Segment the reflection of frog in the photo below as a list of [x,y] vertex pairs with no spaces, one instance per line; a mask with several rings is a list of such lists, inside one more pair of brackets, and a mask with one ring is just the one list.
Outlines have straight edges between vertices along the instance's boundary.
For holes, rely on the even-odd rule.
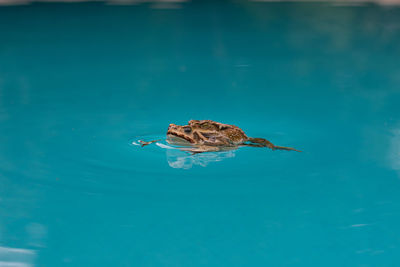
[[234,149],[240,146],[267,147],[273,150],[277,149],[286,150],[301,151],[288,147],[276,146],[267,140],[262,138],[249,138],[239,127],[232,125],[224,124],[209,120],[190,120],[188,125],[181,126],[173,124],[170,124],[167,132],[167,141],[171,144],[191,146],[184,150],[196,153],[214,151],[220,151]]
[[170,167],[174,168],[185,169],[189,169],[195,166],[205,167],[214,162],[222,161],[226,159],[235,157],[235,150],[226,151],[222,151],[217,153],[200,153],[202,154],[194,153],[191,155],[180,149],[170,149],[172,148],[166,149],[166,153],[167,161]]

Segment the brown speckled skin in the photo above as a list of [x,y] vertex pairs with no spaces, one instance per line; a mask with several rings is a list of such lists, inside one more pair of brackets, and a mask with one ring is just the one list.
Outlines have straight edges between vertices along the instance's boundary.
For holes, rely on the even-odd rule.
[[185,142],[193,147],[185,150],[197,153],[211,151],[217,151],[236,148],[240,146],[267,147],[271,148],[273,150],[278,149],[299,151],[293,148],[276,146],[267,140],[262,138],[249,138],[242,129],[234,125],[225,124],[209,120],[190,120],[187,125],[182,126],[173,124],[169,125],[167,133],[167,141],[172,144],[175,144]]
[[248,138],[244,132],[239,128],[237,126],[225,124],[220,123],[209,120],[190,120],[187,125],[182,126],[173,124],[170,124],[167,132],[167,136],[174,136],[182,138],[186,140],[192,144],[201,145],[228,146],[236,146],[248,140]]

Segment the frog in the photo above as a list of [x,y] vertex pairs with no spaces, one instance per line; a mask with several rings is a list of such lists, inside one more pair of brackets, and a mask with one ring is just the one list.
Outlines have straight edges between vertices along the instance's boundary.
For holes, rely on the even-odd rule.
[[252,147],[266,147],[272,150],[281,150],[302,152],[301,151],[291,147],[278,146],[263,138],[256,138],[248,137],[242,129],[234,125],[221,123],[211,120],[189,120],[188,125],[178,125],[171,123],[167,130],[167,141],[169,144],[181,146],[181,150],[187,151],[196,154],[196,153],[224,151],[234,149],[245,146]]

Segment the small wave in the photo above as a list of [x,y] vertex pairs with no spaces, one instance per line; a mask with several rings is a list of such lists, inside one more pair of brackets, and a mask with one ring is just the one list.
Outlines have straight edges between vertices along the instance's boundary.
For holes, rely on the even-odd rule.
[[[138,136],[130,142],[132,145],[144,150],[147,152],[166,151],[166,159],[169,166],[173,168],[188,169],[192,168],[194,166],[198,166],[205,167],[212,162],[216,162],[221,161],[227,158],[231,158],[235,156],[235,151],[233,150],[222,152],[210,152],[194,154],[184,150],[188,147],[178,146],[172,145],[167,142],[165,137],[154,135],[149,135],[147,136]],[[154,140],[158,141],[149,144],[144,147],[142,145],[143,142],[150,142]]]

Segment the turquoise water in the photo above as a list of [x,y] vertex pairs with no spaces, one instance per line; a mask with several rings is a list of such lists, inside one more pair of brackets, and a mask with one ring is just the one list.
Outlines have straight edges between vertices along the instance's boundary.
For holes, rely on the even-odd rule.
[[[0,6],[0,265],[10,266],[400,266],[400,7],[375,5],[347,6],[324,3],[202,2],[165,4],[109,5],[102,3],[38,3],[16,6]],[[184,124],[190,119],[211,119],[240,126],[249,136],[266,138],[278,145],[295,147],[305,152],[301,153],[254,148],[242,148],[233,151],[192,155],[155,144],[141,148],[133,144],[139,138],[164,137],[169,123]]]

